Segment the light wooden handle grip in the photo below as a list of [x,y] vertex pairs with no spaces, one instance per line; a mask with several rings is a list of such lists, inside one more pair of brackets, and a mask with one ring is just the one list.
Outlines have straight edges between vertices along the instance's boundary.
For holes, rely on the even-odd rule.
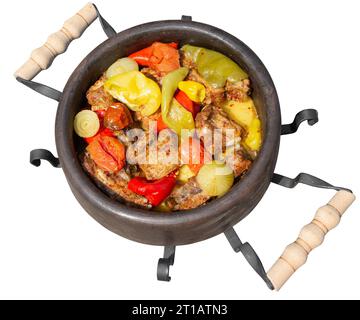
[[68,20],[66,20],[62,28],[57,32],[50,35],[43,46],[32,51],[30,58],[15,72],[14,77],[20,77],[26,80],[31,80],[41,71],[47,69],[52,63],[56,56],[66,51],[72,40],[79,38],[86,29],[97,17],[97,11],[92,3],[87,3],[81,10]]
[[295,271],[305,263],[310,252],[311,251],[322,243],[327,232],[337,226],[343,214],[355,199],[355,196],[350,192],[342,190],[337,192],[327,205],[320,207],[317,211],[314,218],[311,223],[303,227],[296,241],[286,247],[284,251],[280,257],[268,271],[267,275],[276,290],[279,290]]

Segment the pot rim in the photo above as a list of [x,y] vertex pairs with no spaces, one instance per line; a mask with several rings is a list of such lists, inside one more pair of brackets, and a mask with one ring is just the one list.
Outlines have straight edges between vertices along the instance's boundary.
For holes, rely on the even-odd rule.
[[[199,220],[228,211],[234,207],[241,205],[241,193],[253,183],[257,183],[261,179],[268,179],[268,184],[259,201],[265,192],[272,177],[262,177],[261,174],[267,166],[272,165],[271,171],[274,171],[280,140],[281,116],[279,102],[274,84],[264,64],[250,48],[240,40],[228,33],[216,27],[199,22],[178,20],[161,20],[138,25],[120,32],[114,36],[104,41],[88,54],[73,72],[66,84],[57,111],[55,128],[56,144],[61,165],[71,189],[75,188],[87,200],[98,206],[99,210],[103,210],[110,214],[119,215],[134,222],[139,221],[146,224],[167,225],[176,226],[176,224],[182,224],[191,218],[192,221]],[[272,115],[275,119],[267,123],[266,130],[263,134],[263,142],[260,152],[245,176],[238,182],[221,198],[212,200],[206,204],[194,209],[167,213],[158,212],[154,213],[148,210],[129,206],[111,198],[98,188],[82,168],[78,159],[74,159],[75,147],[67,144],[68,135],[64,121],[67,111],[66,107],[69,101],[67,92],[77,84],[78,80],[77,75],[80,70],[86,70],[88,62],[93,57],[98,54],[103,46],[119,41],[119,39],[141,34],[147,29],[160,29],[165,27],[178,28],[185,33],[187,29],[196,29],[207,34],[218,41],[226,42],[226,45],[236,49],[245,61],[247,66],[251,65],[258,74],[250,74],[250,78],[255,76],[261,78],[261,90],[265,90],[269,101],[266,116]],[[275,152],[275,158],[274,163],[264,157]]]

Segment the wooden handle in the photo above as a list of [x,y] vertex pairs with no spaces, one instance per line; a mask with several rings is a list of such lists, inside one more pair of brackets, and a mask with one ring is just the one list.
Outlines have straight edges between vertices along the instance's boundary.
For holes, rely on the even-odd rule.
[[310,252],[311,251],[322,243],[327,232],[337,226],[340,221],[341,217],[355,199],[355,196],[350,192],[342,190],[337,192],[327,205],[320,207],[317,211],[314,218],[311,223],[303,227],[296,241],[286,247],[284,251],[280,257],[268,271],[267,275],[276,290],[279,290],[295,271],[305,263]]
[[66,20],[62,28],[57,32],[50,35],[43,46],[32,51],[30,58],[15,72],[14,77],[20,77],[26,80],[31,80],[41,71],[47,69],[52,63],[56,56],[66,51],[72,40],[79,38],[86,29],[97,17],[97,11],[92,3],[87,3],[81,10],[68,20]]

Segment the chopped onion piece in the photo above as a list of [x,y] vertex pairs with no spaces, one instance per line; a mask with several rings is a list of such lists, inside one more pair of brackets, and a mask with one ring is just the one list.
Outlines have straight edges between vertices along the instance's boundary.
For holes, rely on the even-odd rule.
[[234,175],[232,169],[225,164],[214,161],[208,164],[204,164],[201,168],[196,178],[197,181],[202,190],[209,196],[221,196],[225,194],[232,186],[234,181]]
[[138,71],[138,64],[133,59],[126,57],[124,58],[119,59],[115,62],[107,69],[105,74],[107,78],[123,73],[131,71]]

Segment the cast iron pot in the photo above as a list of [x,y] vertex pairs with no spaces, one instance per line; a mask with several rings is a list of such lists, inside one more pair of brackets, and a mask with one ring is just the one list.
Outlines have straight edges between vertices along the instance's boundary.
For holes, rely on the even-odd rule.
[[[85,210],[96,220],[106,228],[126,238],[143,243],[157,245],[177,245],[188,244],[207,239],[223,232],[247,216],[261,199],[268,187],[273,173],[277,158],[280,138],[281,122],[279,103],[275,87],[268,72],[263,64],[253,51],[241,41],[228,33],[210,25],[191,21],[169,20],[142,24],[119,33],[102,43],[87,56],[73,72],[64,89],[57,112],[55,130],[56,144],[60,162],[72,191]],[[151,44],[155,41],[170,42],[178,42],[180,46],[187,43],[219,51],[235,61],[249,74],[253,90],[253,96],[263,127],[263,144],[258,156],[245,176],[224,196],[195,209],[170,213],[150,212],[146,210],[133,207],[112,199],[99,189],[84,171],[78,159],[78,145],[74,139],[73,122],[74,116],[85,104],[86,91],[116,59],[130,54]]]

